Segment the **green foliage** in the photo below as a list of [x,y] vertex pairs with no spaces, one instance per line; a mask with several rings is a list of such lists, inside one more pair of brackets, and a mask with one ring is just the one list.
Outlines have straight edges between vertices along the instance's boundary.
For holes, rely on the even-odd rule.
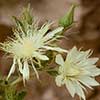
[[23,12],[20,18],[20,20],[14,16],[13,15],[14,22],[15,20],[16,29],[14,29],[14,33],[15,31],[15,30],[19,32],[23,32],[27,34],[27,32],[30,28],[32,31],[33,27],[32,25],[34,21],[33,20],[33,16],[31,15],[30,4],[28,7],[23,9]]
[[33,16],[31,15],[31,11],[30,6],[29,4],[27,8],[24,8],[22,15],[22,18],[23,24],[27,24],[32,25],[33,20]]
[[4,94],[5,100],[14,100],[15,98],[15,89],[9,85],[5,86]]
[[20,91],[16,90],[16,86],[15,85],[11,85],[9,82],[4,79],[0,79],[0,100],[24,100],[24,98],[26,94],[26,92],[22,91],[18,92]]
[[64,27],[64,28],[68,27],[73,24],[74,20],[74,13],[76,5],[72,5],[68,12],[66,12],[68,13],[64,15],[59,21],[59,25]]
[[7,81],[3,78],[1,79],[0,80],[0,98],[1,96],[0,100],[14,100],[14,96],[15,92],[14,88],[13,88],[9,85],[8,81]]
[[19,92],[16,96],[16,99],[14,100],[24,100],[24,98],[26,94],[26,92],[24,91]]

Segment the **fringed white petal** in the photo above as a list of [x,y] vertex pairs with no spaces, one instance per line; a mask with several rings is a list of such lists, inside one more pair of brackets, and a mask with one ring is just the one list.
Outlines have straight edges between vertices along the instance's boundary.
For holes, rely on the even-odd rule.
[[55,62],[60,65],[63,66],[64,62],[63,57],[62,59],[62,55],[58,54],[56,57],[56,58]]
[[74,81],[68,80],[66,80],[66,84],[65,82],[66,87],[71,95],[73,97],[74,97],[76,90],[75,92],[75,88],[73,82]]
[[67,55],[66,60],[73,61],[75,61],[73,60],[77,57],[78,53],[77,49],[78,48],[74,47],[70,50],[69,51]]
[[24,61],[24,63],[22,71],[23,78],[24,84],[26,79],[27,81],[29,78],[29,69],[28,62],[26,61]]
[[39,30],[38,34],[43,37],[48,30],[49,30],[50,26],[52,23],[44,23],[46,24],[42,25],[41,29]]
[[94,77],[100,75],[100,69],[95,66],[92,67],[93,66],[88,67],[85,69],[91,73],[89,75]]
[[91,89],[92,89],[91,86],[96,86],[100,85],[95,79],[88,76],[81,76],[79,80],[80,82]]
[[44,48],[48,50],[51,50],[59,52],[63,52],[67,53],[68,51],[59,47],[55,47],[45,46],[41,46]]
[[89,58],[88,60],[87,58],[87,63],[90,65],[92,65],[96,63],[98,63],[96,62],[100,59],[98,58]]
[[84,92],[81,87],[79,83],[76,81],[73,82],[74,85],[76,94],[78,94],[80,98],[83,98],[83,100],[86,100]]
[[58,75],[55,79],[57,86],[61,87],[60,86],[64,83],[62,82],[63,80],[63,76],[62,75]]
[[39,75],[34,65],[32,59],[31,62],[33,68],[36,75],[37,79],[39,79]]
[[13,62],[13,63],[11,67],[11,68],[7,77],[7,79],[11,76],[12,72],[13,74],[15,70],[16,59],[14,57]]
[[49,60],[49,58],[45,55],[43,55],[38,52],[34,52],[33,55],[33,57],[36,57],[42,60]]
[[48,33],[44,38],[45,41],[47,41],[53,38],[57,33],[61,32],[64,28],[62,27],[58,27],[57,29],[53,30],[53,31]]
[[18,64],[20,73],[22,74],[23,72],[22,66],[23,67],[21,62],[20,59],[17,59]]

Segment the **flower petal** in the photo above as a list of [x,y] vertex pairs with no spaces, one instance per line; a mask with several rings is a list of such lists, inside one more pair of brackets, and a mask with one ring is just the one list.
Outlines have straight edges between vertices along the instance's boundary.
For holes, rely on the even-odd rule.
[[55,79],[55,81],[58,87],[59,86],[60,87],[63,83],[63,76],[62,75],[58,75]]
[[27,61],[24,61],[24,65],[22,70],[23,80],[23,81],[25,85],[25,80],[28,80],[29,78],[29,69]]
[[39,79],[39,75],[31,59],[31,63],[36,75],[37,79]]
[[72,81],[70,80],[66,80],[66,84],[65,82],[66,86],[66,88],[67,88],[72,97],[74,97],[76,90],[75,92],[75,87]]
[[88,59],[87,60],[88,64],[92,65],[96,63],[99,59],[100,58],[90,58]]
[[92,66],[88,67],[85,69],[87,70],[91,73],[88,75],[95,77],[93,76],[97,76],[100,75],[100,69],[95,66],[92,67]]
[[49,50],[51,50],[59,52],[66,52],[67,54],[67,50],[63,49],[59,47],[53,47],[47,46],[43,46],[41,47]]
[[79,80],[80,82],[90,88],[92,87],[90,86],[96,86],[100,85],[95,79],[88,76],[81,76]]
[[75,88],[75,92],[80,96],[81,99],[82,96],[83,100],[86,100],[85,95],[80,85],[76,80],[74,83],[73,83]]
[[64,65],[64,61],[61,55],[59,54],[57,55],[56,56],[56,63],[62,66]]
[[76,58],[78,54],[77,48],[75,46],[68,52],[66,60],[73,61],[74,61],[75,57]]
[[23,70],[22,72],[22,64],[20,60],[21,59],[17,59],[18,64],[20,73],[22,74]]
[[41,60],[49,60],[49,58],[45,55],[43,55],[38,52],[34,52],[33,55],[33,57],[36,57],[40,59]]
[[15,70],[16,59],[14,57],[13,62],[13,63],[11,67],[11,68],[7,77],[7,79],[11,76],[12,72],[13,74]]
[[45,41],[47,41],[53,38],[57,33],[62,31],[64,28],[62,27],[58,27],[57,29],[53,30],[53,31],[48,33],[44,38]]
[[[38,34],[41,36],[42,36],[49,30],[50,26],[52,23],[46,23],[42,25],[41,29],[40,29]],[[37,33],[36,32],[36,34],[37,34]]]

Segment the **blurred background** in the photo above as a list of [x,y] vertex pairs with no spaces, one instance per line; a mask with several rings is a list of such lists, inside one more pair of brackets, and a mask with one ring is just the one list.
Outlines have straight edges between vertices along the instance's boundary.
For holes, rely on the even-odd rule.
[[[76,8],[75,13],[75,21],[78,21],[77,25],[76,25],[66,32],[64,33],[66,37],[66,39],[64,39],[58,44],[64,44],[60,46],[66,49],[68,49],[72,48],[73,45],[75,45],[79,47],[83,47],[84,50],[90,49],[94,50],[93,56],[97,56],[100,57],[100,0],[55,0],[0,0],[0,42],[6,41],[5,40],[6,38],[12,34],[12,28],[10,27],[14,26],[11,15],[12,16],[19,16],[21,12],[23,7],[24,7],[29,3],[31,4],[32,12],[33,15],[37,17],[40,21],[41,22],[43,22],[49,19],[50,20],[54,21],[56,25],[59,18],[63,16],[67,11],[73,2],[74,3],[79,4],[79,7]],[[58,88],[55,84],[53,79],[47,74],[45,73],[41,73],[40,76],[41,82],[40,82],[36,79],[32,80],[27,83],[27,85],[26,89],[28,93],[25,98],[25,100],[74,100],[78,100],[77,96],[73,99],[72,98],[65,87]],[[3,55],[5,54],[4,53],[0,51],[0,70],[4,73],[2,74],[7,74],[11,64],[11,60],[7,59]],[[87,100],[100,100],[100,87],[94,87],[94,90],[88,90],[88,92],[90,93],[86,94],[87,98]],[[97,79],[100,83],[100,77],[97,77]],[[100,66],[100,62],[98,62],[98,66]]]

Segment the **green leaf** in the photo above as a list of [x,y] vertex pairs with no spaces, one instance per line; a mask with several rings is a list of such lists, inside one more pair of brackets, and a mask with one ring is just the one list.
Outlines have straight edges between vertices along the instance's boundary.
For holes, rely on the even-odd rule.
[[22,15],[22,20],[26,22],[27,24],[32,25],[33,20],[33,16],[31,14],[30,4],[29,3],[28,7],[24,8]]
[[59,25],[64,27],[65,28],[70,26],[70,24],[71,26],[74,21],[74,13],[76,5],[72,5],[68,12],[67,13],[67,14],[62,17],[59,21]]
[[32,27],[33,21],[33,16],[31,14],[30,5],[27,5],[29,6],[25,8],[24,7],[23,12],[19,19],[14,16],[13,17],[13,18],[15,22],[16,28],[15,29],[20,32],[25,32],[23,33],[27,34],[27,32],[31,27],[33,30],[33,25]]
[[24,30],[24,26],[23,23],[14,16],[11,17],[14,19],[15,23],[16,26],[18,31],[21,30],[25,31]]

